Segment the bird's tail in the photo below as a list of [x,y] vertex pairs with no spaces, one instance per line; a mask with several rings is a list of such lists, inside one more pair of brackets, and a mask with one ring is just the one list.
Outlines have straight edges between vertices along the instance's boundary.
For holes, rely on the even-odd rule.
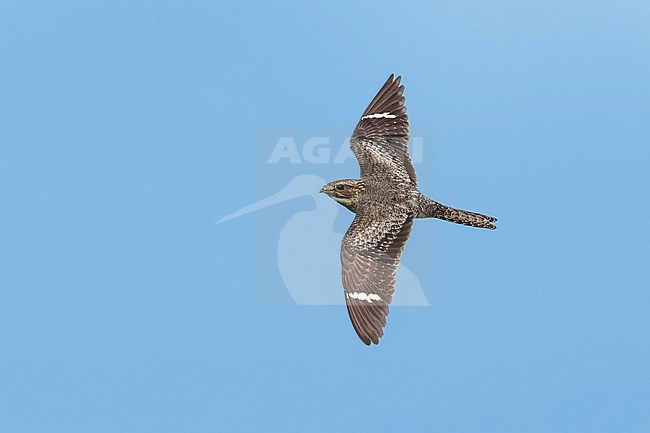
[[420,207],[417,218],[436,218],[450,222],[474,227],[490,229],[492,230],[497,228],[492,223],[498,220],[493,217],[469,211],[457,209],[443,205],[422,195],[419,201]]

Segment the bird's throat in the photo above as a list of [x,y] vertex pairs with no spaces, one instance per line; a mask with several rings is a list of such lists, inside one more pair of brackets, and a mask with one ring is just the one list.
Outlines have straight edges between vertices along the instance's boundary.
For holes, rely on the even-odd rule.
[[355,206],[353,202],[350,198],[342,197],[333,197],[334,200],[354,213],[356,213],[355,208]]

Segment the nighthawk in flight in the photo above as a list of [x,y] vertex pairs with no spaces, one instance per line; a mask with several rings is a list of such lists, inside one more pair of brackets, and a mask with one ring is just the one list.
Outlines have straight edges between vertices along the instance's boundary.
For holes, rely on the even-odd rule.
[[409,138],[408,121],[403,94],[404,86],[400,84],[401,77],[391,75],[365,110],[350,139],[350,146],[360,166],[360,179],[345,179],[328,183],[320,190],[357,215],[342,239],[341,248],[342,279],[348,313],[358,337],[367,345],[377,344],[382,336],[394,291],[396,274],[401,254],[408,238],[415,218],[436,218],[455,223],[479,228],[494,229],[496,218],[443,205],[421,194],[417,188],[415,172],[409,156],[408,145]]

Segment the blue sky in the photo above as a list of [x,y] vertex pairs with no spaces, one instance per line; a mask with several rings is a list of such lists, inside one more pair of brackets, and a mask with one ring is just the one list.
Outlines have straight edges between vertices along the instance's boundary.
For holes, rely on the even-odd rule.
[[[0,7],[0,409],[0,431],[15,433],[279,431],[348,432],[434,431],[439,432],[647,432],[650,428],[650,258],[649,201],[650,165],[650,6],[644,1],[561,1],[524,2],[361,2],[353,4],[174,2],[1,2]],[[260,128],[316,129],[331,125],[351,129],[369,100],[391,72],[403,75],[411,125],[431,131],[418,172],[420,188],[442,202],[499,216],[499,230],[490,233],[435,221],[417,221],[404,256],[420,277],[432,306],[393,308],[382,344],[368,349],[355,338],[343,307],[271,305],[259,301],[260,289],[282,293],[280,282],[260,277],[258,261],[268,259],[255,229],[265,217],[310,208],[309,198],[298,199],[216,226],[214,221],[261,198],[256,161],[265,150],[257,134]],[[357,176],[357,167],[352,161],[318,168],[326,179]],[[351,216],[341,211],[335,227],[343,231]],[[271,180],[281,186],[292,180],[280,171]]]

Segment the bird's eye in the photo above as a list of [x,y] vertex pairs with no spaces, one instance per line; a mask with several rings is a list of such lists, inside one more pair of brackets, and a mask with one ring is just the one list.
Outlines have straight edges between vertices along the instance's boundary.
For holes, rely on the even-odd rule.
[[339,191],[343,191],[345,187],[343,186],[345,185],[340,184],[336,186],[336,189]]

